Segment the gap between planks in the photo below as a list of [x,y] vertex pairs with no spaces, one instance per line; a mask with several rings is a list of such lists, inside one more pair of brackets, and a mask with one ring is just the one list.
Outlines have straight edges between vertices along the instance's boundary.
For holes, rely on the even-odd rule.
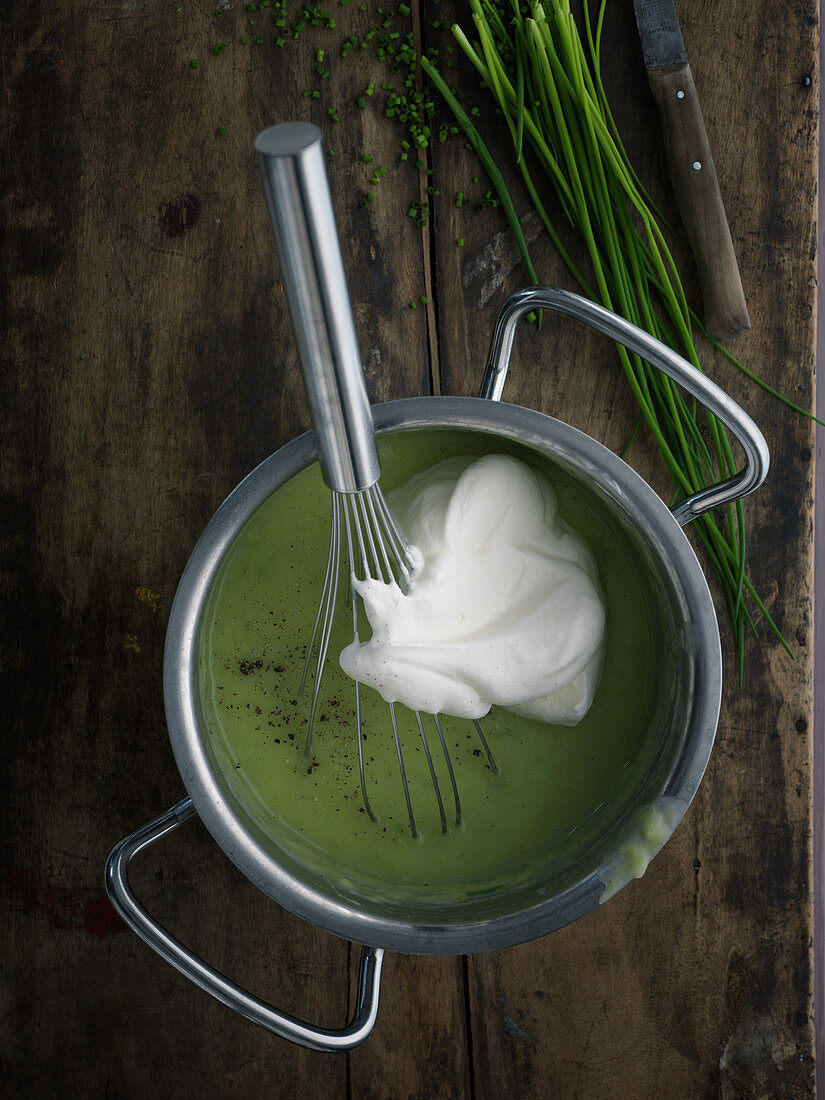
[[[434,242],[430,227],[434,214],[434,202],[430,207],[430,214],[421,228],[421,243],[424,274],[424,291],[426,299],[426,320],[429,363],[430,393],[435,396],[442,396],[437,320],[434,250]],[[424,5],[418,0],[411,0],[414,47],[419,58],[423,53],[424,33]],[[435,178],[419,172],[418,190],[420,202],[429,204],[430,197],[427,192],[428,181]],[[416,65],[416,91],[421,92],[423,84],[421,67]],[[432,168],[432,157],[429,146],[424,150],[426,168]]]

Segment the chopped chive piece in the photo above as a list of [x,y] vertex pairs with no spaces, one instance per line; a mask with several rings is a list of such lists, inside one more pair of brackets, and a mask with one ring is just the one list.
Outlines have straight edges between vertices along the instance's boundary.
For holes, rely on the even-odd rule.
[[462,248],[460,247],[464,247],[464,238],[460,237],[459,237],[456,242],[457,247]]
[[199,63],[197,59],[192,59],[191,62],[191,66],[193,69],[198,67]]
[[225,136],[227,132],[226,128],[224,127],[219,127],[217,130],[217,134],[221,136]]
[[371,155],[365,153],[362,157],[362,161],[367,164],[373,163],[374,159]]
[[460,208],[463,204],[464,198],[463,192],[460,191],[455,194],[455,204],[456,208]]
[[408,5],[404,3],[400,3],[398,7],[398,11],[401,16],[406,17],[410,16],[410,9]]
[[422,295],[423,296],[420,296],[419,300],[421,304],[426,304],[428,303],[428,299],[426,296]]
[[362,109],[364,109],[366,105],[364,96],[358,96],[356,99],[357,106]]
[[214,56],[220,56],[224,51],[226,47],[226,43],[218,43],[213,47],[212,52]]

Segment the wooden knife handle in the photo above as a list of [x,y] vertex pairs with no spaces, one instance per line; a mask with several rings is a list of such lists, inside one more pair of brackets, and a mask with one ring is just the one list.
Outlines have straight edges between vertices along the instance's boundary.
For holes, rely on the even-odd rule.
[[705,324],[709,333],[717,338],[734,336],[749,330],[751,326],[731,237],[699,102],[689,63],[648,70],[649,83],[660,115],[670,175],[683,223],[696,260],[704,304]]

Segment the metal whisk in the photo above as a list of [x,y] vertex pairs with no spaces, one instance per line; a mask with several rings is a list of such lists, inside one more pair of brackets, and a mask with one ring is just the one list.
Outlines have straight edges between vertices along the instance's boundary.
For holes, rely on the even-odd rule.
[[[320,129],[305,122],[289,122],[262,131],[255,142],[305,383],[323,478],[332,491],[332,517],[329,554],[322,594],[304,669],[305,683],[314,653],[316,662],[306,753],[310,754],[319,694],[338,598],[342,556],[346,555],[351,576],[408,584],[412,567],[409,550],[378,485],[381,470],[327,177]],[[417,835],[395,706],[388,704],[411,832]],[[447,831],[447,816],[421,713],[415,715],[439,809],[442,831]],[[366,789],[360,685],[355,684],[360,779],[365,808],[371,819],[376,821]],[[457,825],[461,820],[461,805],[455,773],[438,714],[433,716],[452,787]],[[474,723],[493,773],[498,770],[478,721]],[[354,640],[358,641],[358,603],[354,586],[351,595]]]

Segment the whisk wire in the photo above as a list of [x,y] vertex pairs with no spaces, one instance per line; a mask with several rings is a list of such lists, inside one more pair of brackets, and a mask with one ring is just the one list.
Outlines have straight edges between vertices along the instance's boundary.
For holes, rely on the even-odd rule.
[[[379,537],[376,540],[385,571],[381,575],[385,583],[391,583],[395,579],[395,572],[391,565],[385,540]],[[373,493],[368,492],[365,496],[366,500],[364,512],[369,514],[369,519],[367,523],[368,530],[379,532],[380,528],[375,506]],[[375,553],[375,543],[371,539],[371,544],[375,557],[376,571],[381,572],[377,553]]]
[[[358,493],[356,497],[368,552],[368,562],[365,558],[366,575],[389,583],[392,579],[384,545],[380,538],[370,522],[370,513],[368,509],[369,498],[367,493]],[[387,575],[382,573],[376,537],[384,554],[384,559],[387,563]]]
[[415,818],[413,812],[403,755],[394,704],[389,702],[389,707],[399,766],[405,798],[408,814],[410,828],[413,838],[417,838],[418,835]]
[[409,585],[412,566],[409,548],[405,539],[399,528],[395,519],[386,502],[385,498],[376,485],[371,487],[369,491],[371,500],[375,502],[376,509],[379,514],[383,528],[387,533],[393,554],[398,563],[398,567],[406,584]]
[[494,758],[491,750],[482,730],[479,720],[473,719],[474,725],[483,747],[486,753],[493,775],[499,776],[499,769]]
[[[313,693],[304,754],[308,758],[311,753],[313,733],[323,673],[330,641],[337,597],[341,552],[341,526],[340,507],[334,493],[333,500],[330,537],[330,548],[321,600],[312,636],[305,660],[300,689],[303,693],[316,640],[318,640],[317,660],[313,686]],[[320,625],[320,639],[318,635]]]
[[438,781],[420,713],[418,710],[414,712],[429,769],[432,782],[437,801],[441,824],[442,833],[446,834],[447,830],[447,826],[446,815]]
[[444,755],[453,791],[456,817],[455,822],[456,826],[461,825],[461,806],[457,783],[449,751],[447,747],[445,738],[438,714],[434,714],[434,720]]
[[332,500],[332,509],[329,548],[321,599],[319,604],[305,658],[298,694],[302,694],[305,688],[319,630],[326,608],[325,596],[330,585],[333,571],[338,568],[339,557],[336,547],[336,529],[338,525],[337,518],[339,507],[337,499],[333,493]]
[[[355,685],[356,709],[356,722],[360,783],[364,808],[372,822],[376,823],[378,819],[372,808],[366,788],[364,749],[364,736],[362,732],[362,724],[360,683],[356,680]],[[354,570],[354,554],[352,526],[349,509],[345,503],[343,509],[346,534],[348,577],[351,577]],[[348,587],[352,611],[353,633],[353,639],[356,644],[359,642],[358,607],[356,592],[350,580]]]

